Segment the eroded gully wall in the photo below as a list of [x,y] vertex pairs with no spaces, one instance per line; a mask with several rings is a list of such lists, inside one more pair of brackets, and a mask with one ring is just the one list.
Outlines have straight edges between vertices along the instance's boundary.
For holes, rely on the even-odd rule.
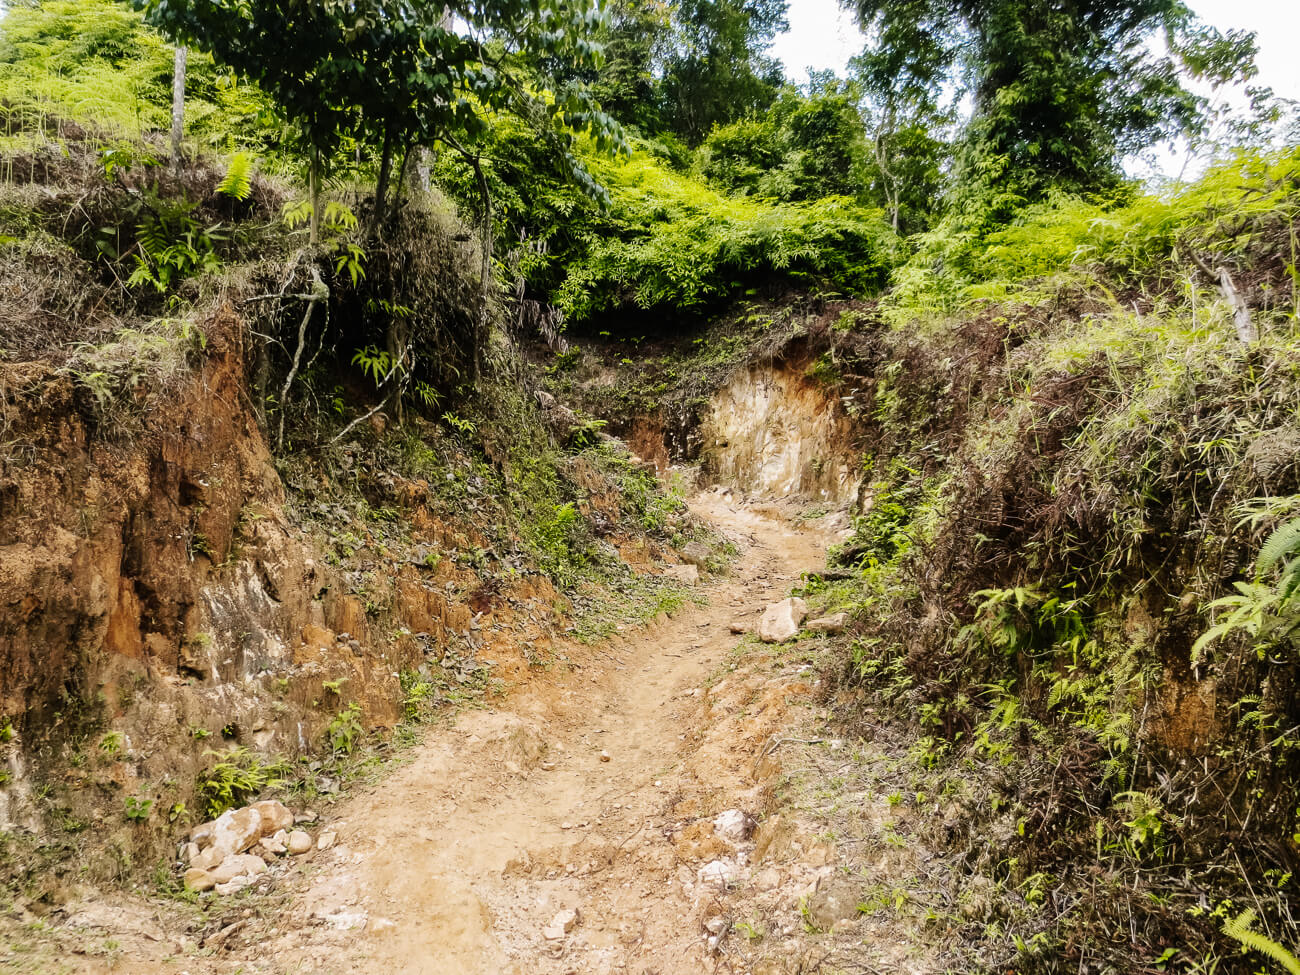
[[854,448],[852,423],[838,397],[807,375],[806,369],[794,363],[764,363],[741,368],[712,397],[699,426],[701,473],[706,482],[732,487],[756,497],[773,498],[798,497],[835,504],[854,502],[862,483],[861,466]]

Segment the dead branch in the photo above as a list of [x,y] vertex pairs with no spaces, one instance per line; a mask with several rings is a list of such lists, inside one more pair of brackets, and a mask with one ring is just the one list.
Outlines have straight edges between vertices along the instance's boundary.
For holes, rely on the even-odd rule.
[[[354,429],[381,411],[390,398],[390,393],[386,393],[368,413],[354,419],[329,441],[330,445],[338,442]],[[398,374],[409,375],[402,365],[410,351],[409,343],[401,356],[394,359],[392,365],[378,387],[381,391]],[[395,393],[400,396],[404,387],[400,384]]]
[[1252,319],[1248,305],[1237,290],[1226,266],[1219,266],[1217,273],[1190,248],[1185,247],[1184,251],[1196,266],[1210,279],[1216,281],[1220,291],[1233,309],[1234,323],[1239,341],[1248,345],[1257,342],[1259,338],[1259,332]]
[[280,418],[277,439],[277,449],[283,450],[287,407],[292,384],[298,373],[306,342],[307,329],[313,312],[318,303],[329,298],[329,289],[321,279],[318,268],[313,264],[310,272],[313,286],[311,295],[306,297],[306,307],[299,327],[297,345],[291,368],[282,387],[280,402]]

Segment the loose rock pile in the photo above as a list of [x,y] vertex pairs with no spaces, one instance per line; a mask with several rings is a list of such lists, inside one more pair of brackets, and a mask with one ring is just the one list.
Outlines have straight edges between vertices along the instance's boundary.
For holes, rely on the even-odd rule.
[[277,800],[265,800],[239,809],[229,810],[217,818],[194,828],[182,853],[189,866],[183,877],[187,888],[200,892],[214,888],[218,894],[228,894],[250,885],[270,864],[287,855],[296,856],[307,853],[315,847],[326,848],[326,836],[332,843],[333,833],[323,833],[318,844],[304,829],[294,828],[300,823],[315,822],[314,812],[297,816]]

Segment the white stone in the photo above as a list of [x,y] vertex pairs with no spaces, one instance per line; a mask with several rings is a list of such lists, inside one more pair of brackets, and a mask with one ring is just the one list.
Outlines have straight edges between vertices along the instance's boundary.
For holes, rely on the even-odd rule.
[[689,564],[669,565],[664,567],[664,575],[674,579],[686,585],[697,585],[700,580],[699,570],[695,565]]
[[286,852],[287,834],[284,830],[280,830],[272,836],[265,837],[258,843],[258,850],[263,853],[273,856],[278,856],[282,855]]
[[228,810],[215,820],[198,826],[192,831],[191,838],[202,850],[216,847],[225,856],[246,851],[263,835],[263,820],[260,812],[251,806],[235,810]]
[[226,884],[237,876],[255,877],[266,871],[266,865],[262,858],[248,854],[236,854],[228,857],[216,868],[210,872],[217,885]]
[[733,844],[743,843],[751,837],[756,826],[755,819],[741,809],[731,809],[719,814],[713,821],[713,826],[715,834]]
[[258,812],[262,820],[262,836],[269,836],[281,830],[291,829],[294,824],[295,818],[292,812],[282,803],[276,800],[265,800],[252,804],[251,808]]
[[325,915],[321,918],[329,928],[341,931],[359,930],[365,927],[368,920],[368,914],[364,912],[351,912],[339,911],[332,914]]
[[581,915],[578,908],[559,912],[543,930],[543,936],[548,941],[561,941],[581,922]]
[[322,851],[330,849],[333,845],[337,837],[335,832],[331,831],[325,831],[320,834],[317,840],[317,849]]
[[719,889],[725,889],[739,879],[739,869],[733,861],[727,860],[715,860],[706,864],[697,871],[697,878],[699,882]]
[[292,855],[299,855],[307,853],[312,849],[313,841],[310,834],[302,830],[293,830],[288,836],[286,845],[288,852]]
[[226,850],[214,846],[203,850],[193,857],[190,862],[192,867],[202,870],[211,870],[217,866],[229,855]]
[[797,635],[803,622],[807,615],[806,603],[798,597],[791,597],[780,602],[769,605],[764,612],[759,624],[758,631],[759,638],[765,643],[781,643]]
[[847,612],[838,612],[831,615],[813,620],[806,625],[806,629],[815,632],[824,632],[832,635],[842,633],[847,625]]
[[226,883],[216,885],[214,889],[216,893],[223,896],[235,893],[239,890],[252,885],[254,879],[244,875],[240,875],[233,878]]
[[187,888],[199,892],[209,890],[215,886],[216,880],[210,872],[202,869],[191,868],[184,874],[184,883]]

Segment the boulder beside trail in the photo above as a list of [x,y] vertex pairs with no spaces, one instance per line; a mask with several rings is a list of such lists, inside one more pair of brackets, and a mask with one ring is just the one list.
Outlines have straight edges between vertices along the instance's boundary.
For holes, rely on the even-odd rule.
[[282,830],[289,830],[293,828],[295,818],[293,812],[282,803],[276,800],[264,800],[252,804],[251,808],[257,810],[262,818],[262,836],[270,836]]
[[831,615],[812,620],[806,624],[806,629],[813,632],[822,632],[833,635],[841,633],[845,630],[847,623],[847,612],[838,612]]
[[314,845],[311,834],[294,828],[295,814],[279,800],[264,800],[242,808],[228,810],[213,820],[194,827],[181,853],[190,868],[183,875],[186,887],[197,892],[215,888],[218,894],[228,893],[247,885],[266,870],[268,864],[287,854],[299,855],[309,852]]
[[202,851],[215,850],[221,854],[219,861],[229,855],[243,853],[255,844],[263,835],[263,820],[260,812],[251,806],[233,810],[228,810],[214,820],[196,827],[191,834],[191,839]]
[[692,564],[682,564],[680,565],[669,565],[664,567],[664,574],[686,585],[697,585],[700,580],[699,568]]
[[807,616],[807,607],[804,601],[796,596],[768,606],[759,622],[758,633],[760,640],[767,643],[780,643],[797,635],[804,620]]
[[684,562],[691,564],[702,570],[707,570],[712,553],[708,546],[698,541],[691,541],[678,551]]

